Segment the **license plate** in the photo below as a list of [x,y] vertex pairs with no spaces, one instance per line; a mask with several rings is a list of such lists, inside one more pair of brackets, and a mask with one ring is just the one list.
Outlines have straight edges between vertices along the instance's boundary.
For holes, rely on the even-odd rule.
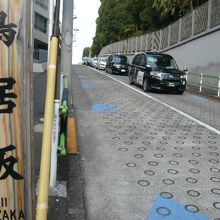
[[121,72],[125,72],[125,70],[123,69],[121,69]]
[[168,86],[171,87],[175,87],[175,83],[170,82],[169,84],[168,82]]

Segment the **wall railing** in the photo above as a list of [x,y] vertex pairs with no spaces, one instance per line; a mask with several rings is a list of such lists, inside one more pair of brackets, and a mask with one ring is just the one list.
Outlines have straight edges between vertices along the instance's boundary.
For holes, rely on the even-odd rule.
[[213,94],[219,97],[220,95],[220,74],[219,76],[215,76],[204,73],[188,73],[187,76],[187,83],[191,85],[189,86],[194,86],[199,89],[198,90],[199,92],[203,92],[206,90],[212,91]]
[[191,12],[187,14],[175,22],[164,28],[160,30],[153,32],[119,41],[108,45],[102,48],[100,55],[106,54],[117,53],[134,53],[140,51],[150,51],[157,50],[162,51],[179,45],[180,44],[185,43],[200,36],[213,31],[220,29],[220,0],[210,0],[205,3]]

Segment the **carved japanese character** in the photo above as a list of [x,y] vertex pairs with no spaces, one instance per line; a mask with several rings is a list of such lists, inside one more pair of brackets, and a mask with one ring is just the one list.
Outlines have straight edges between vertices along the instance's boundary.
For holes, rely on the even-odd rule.
[[[17,162],[17,159],[12,156],[5,158],[7,152],[12,151],[16,149],[15,146],[11,145],[8,146],[3,148],[0,148],[0,180],[6,179],[9,175],[10,176],[14,179],[19,180],[23,179],[23,176],[22,176],[14,170],[14,166]],[[2,169],[4,167],[5,171],[2,175],[1,172],[2,174]]]
[[13,28],[15,28],[18,26],[12,23],[6,24],[5,23],[5,22],[7,15],[5,12],[1,11],[0,12],[0,40],[2,40],[5,44],[7,47],[11,46],[14,40],[16,32]]
[[17,95],[13,93],[7,92],[7,90],[11,90],[16,82],[13,78],[9,77],[10,78],[0,78],[0,114],[3,113],[11,113],[13,112],[13,108],[17,105],[15,103],[10,100],[9,99],[18,97],[17,96]]

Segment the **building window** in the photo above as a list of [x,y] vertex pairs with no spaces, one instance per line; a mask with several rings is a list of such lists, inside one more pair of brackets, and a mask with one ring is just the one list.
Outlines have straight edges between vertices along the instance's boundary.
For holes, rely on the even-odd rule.
[[47,19],[41,15],[35,12],[35,19],[34,28],[44,33],[47,33]]
[[35,0],[35,3],[42,8],[46,10],[48,9],[48,0]]

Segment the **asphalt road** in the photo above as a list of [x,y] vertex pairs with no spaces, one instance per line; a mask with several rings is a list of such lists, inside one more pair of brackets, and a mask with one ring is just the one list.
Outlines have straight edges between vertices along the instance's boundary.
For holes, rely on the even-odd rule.
[[182,96],[174,94],[158,93],[143,93],[141,88],[133,86],[128,86],[128,76],[114,76],[83,66],[73,66],[72,82],[73,94],[73,103],[77,122],[78,142],[80,153],[81,172],[83,179],[84,196],[86,211],[86,219],[93,220],[157,220],[161,219],[178,220],[201,220],[205,219],[220,220],[220,146],[220,102],[186,92]]

